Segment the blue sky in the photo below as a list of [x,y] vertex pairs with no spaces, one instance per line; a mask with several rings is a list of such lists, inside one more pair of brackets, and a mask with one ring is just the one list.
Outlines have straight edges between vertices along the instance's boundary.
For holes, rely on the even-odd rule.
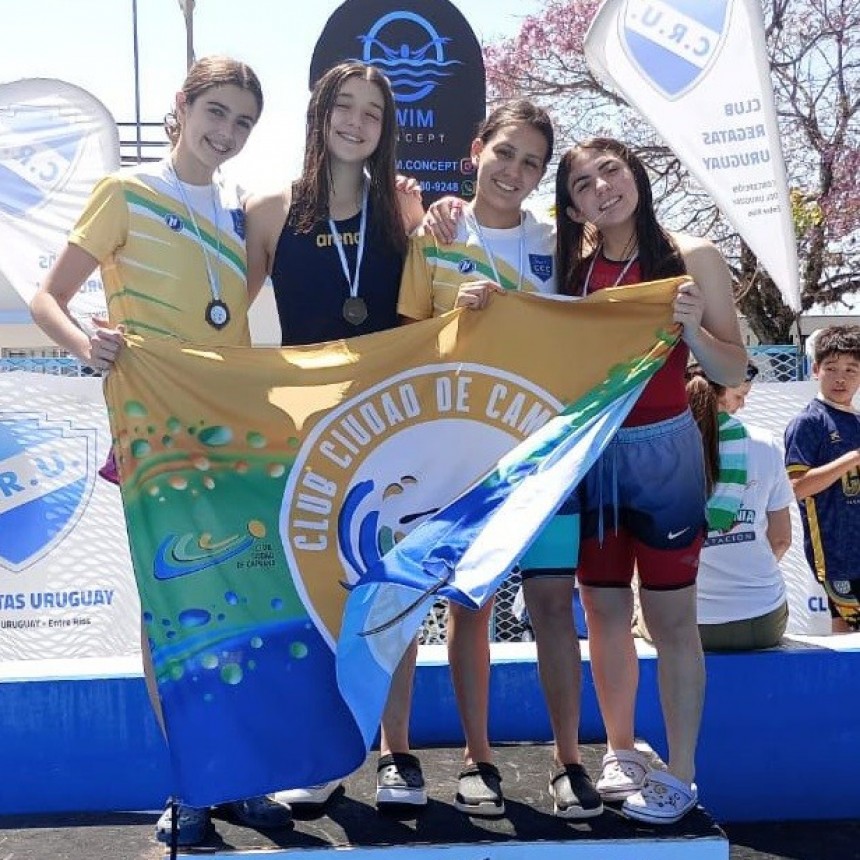
[[[197,0],[194,22],[196,54],[225,53],[249,62],[261,78],[266,98],[265,112],[244,153],[231,163],[230,172],[250,189],[278,188],[294,176],[301,165],[308,70],[314,45],[329,16],[341,5],[340,0]],[[16,0],[14,13],[5,15],[0,34],[0,83],[30,77],[59,77],[86,89],[102,101],[118,121],[134,121],[132,0]],[[141,119],[160,122],[185,74],[185,30],[178,0],[138,0],[138,24]],[[455,0],[454,5],[464,14],[482,44],[515,33],[525,16],[542,8],[541,0]]]

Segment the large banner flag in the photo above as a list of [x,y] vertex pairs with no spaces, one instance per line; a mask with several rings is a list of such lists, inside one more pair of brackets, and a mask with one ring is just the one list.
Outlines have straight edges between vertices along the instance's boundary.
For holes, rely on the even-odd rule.
[[585,56],[594,75],[623,96],[655,128],[682,163],[712,197],[767,270],[790,308],[800,311],[799,269],[784,160],[780,143],[760,0],[606,0],[598,11],[585,38]]
[[341,777],[359,766],[376,731],[393,671],[435,592],[479,606],[578,480],[676,340],[671,310],[676,280],[607,290],[580,302],[514,294],[495,297],[487,312],[454,312],[437,319],[349,341],[290,349],[197,348],[170,340],[131,340],[105,383],[134,566],[163,707],[178,796],[196,806]]
[[73,673],[72,659],[80,672],[85,659],[137,658],[140,646],[140,608],[123,521],[123,513],[117,488],[97,478],[97,472],[112,442],[99,378],[72,379],[20,372],[0,373],[0,659],[6,666],[21,661],[21,675],[33,675],[34,662],[41,661],[56,676]]
[[[10,309],[3,317],[8,322],[24,323],[30,320],[26,307],[66,242],[69,233],[97,180],[120,167],[118,133],[112,116],[94,96],[71,84],[55,79],[26,79],[0,85],[0,246],[3,250],[0,262],[0,285],[7,281],[23,300],[16,319]],[[80,321],[107,314],[101,280],[94,274],[83,286],[69,307]]]

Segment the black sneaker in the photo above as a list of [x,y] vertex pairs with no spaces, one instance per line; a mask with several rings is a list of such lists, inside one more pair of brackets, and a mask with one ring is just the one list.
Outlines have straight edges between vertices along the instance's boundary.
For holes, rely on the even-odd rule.
[[587,819],[601,815],[603,811],[603,804],[600,796],[583,766],[579,764],[567,764],[559,767],[551,776],[548,788],[550,795],[554,801],[554,814],[559,817],[569,819]]
[[[212,831],[211,814],[209,808],[197,808],[178,803],[176,807],[177,817],[177,847],[190,847],[199,845],[207,839]],[[155,833],[157,841],[170,844],[172,832],[173,804],[169,802],[157,821]]]
[[498,817],[504,815],[505,807],[501,786],[502,778],[496,766],[487,762],[478,762],[462,770],[458,777],[458,788],[454,804],[455,808],[471,816],[488,817]]
[[394,753],[380,757],[377,768],[377,781],[376,802],[378,807],[424,806],[428,803],[423,775],[419,759],[414,755],[407,753]]

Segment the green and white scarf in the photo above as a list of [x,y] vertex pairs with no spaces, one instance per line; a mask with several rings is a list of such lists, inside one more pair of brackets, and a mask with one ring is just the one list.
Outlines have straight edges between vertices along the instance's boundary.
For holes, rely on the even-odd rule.
[[718,415],[718,426],[719,474],[712,494],[707,503],[707,518],[709,531],[727,531],[732,527],[740,507],[747,480],[747,451],[748,433],[742,422],[721,411]]

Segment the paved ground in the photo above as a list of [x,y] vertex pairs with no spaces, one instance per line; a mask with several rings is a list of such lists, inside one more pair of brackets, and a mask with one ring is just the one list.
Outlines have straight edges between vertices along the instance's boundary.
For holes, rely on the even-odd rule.
[[[501,747],[497,755],[507,799],[506,818],[493,821],[466,818],[451,807],[453,778],[460,765],[460,750],[444,749],[422,751],[431,799],[426,810],[417,816],[396,817],[379,815],[373,804],[373,759],[347,781],[345,792],[336,795],[324,816],[297,820],[294,827],[265,835],[219,819],[212,837],[203,846],[180,856],[200,857],[229,850],[321,847],[335,845],[362,845],[496,841],[545,839],[570,841],[571,847],[582,838],[609,838],[631,840],[655,835],[651,829],[633,825],[612,808],[599,818],[576,825],[553,818],[546,788],[548,747]],[[164,860],[164,848],[152,839],[157,812],[13,817],[0,817],[0,860]],[[723,827],[731,840],[731,860],[860,860],[860,822],[747,824]],[[658,830],[661,835],[693,837],[716,834],[716,824],[700,809],[678,826]],[[602,748],[587,746],[585,764],[593,774],[598,770]]]

